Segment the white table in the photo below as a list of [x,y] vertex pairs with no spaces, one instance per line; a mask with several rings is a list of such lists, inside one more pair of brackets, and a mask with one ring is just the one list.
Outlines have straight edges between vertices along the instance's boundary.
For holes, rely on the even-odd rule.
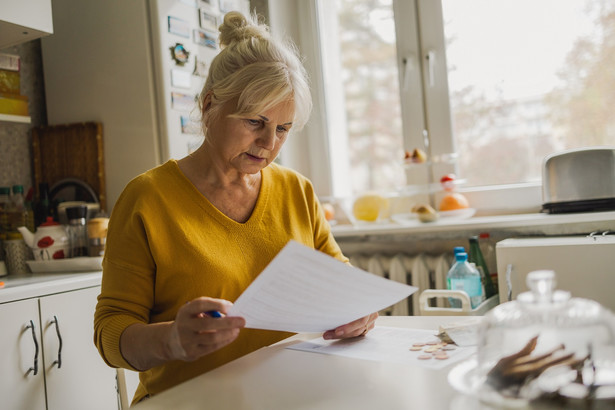
[[[300,334],[252,353],[212,371],[185,382],[135,406],[139,410],[154,409],[158,410],[179,409],[265,409],[270,410],[285,409],[426,409],[430,410],[447,409],[478,409],[482,407],[475,400],[454,391],[448,384],[447,375],[453,364],[437,371],[417,366],[408,366],[392,363],[371,361],[285,349],[290,344],[315,338],[319,334]],[[378,325],[434,330],[435,335],[440,324],[459,322],[476,318],[435,316],[379,317]]]

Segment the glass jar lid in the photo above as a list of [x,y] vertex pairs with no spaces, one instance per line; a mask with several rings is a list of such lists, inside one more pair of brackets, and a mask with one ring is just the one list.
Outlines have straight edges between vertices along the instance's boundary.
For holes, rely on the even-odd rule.
[[585,391],[584,400],[597,392],[596,372],[600,373],[602,386],[615,389],[615,320],[613,314],[595,301],[571,297],[570,292],[555,289],[556,277],[554,272],[542,270],[529,273],[525,281],[530,291],[518,295],[517,300],[499,305],[486,314],[479,330],[479,339],[476,374],[483,385],[505,397],[542,400],[546,397],[562,396],[573,384],[575,392]]

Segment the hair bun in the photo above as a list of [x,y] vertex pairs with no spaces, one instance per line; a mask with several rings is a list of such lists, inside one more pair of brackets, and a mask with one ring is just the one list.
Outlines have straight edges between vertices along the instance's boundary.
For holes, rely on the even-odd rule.
[[253,20],[245,17],[242,13],[235,11],[231,11],[225,14],[223,23],[219,27],[220,34],[219,38],[221,47],[227,46],[235,42],[240,42],[247,39],[254,38],[262,39],[270,37],[266,25],[260,25]]

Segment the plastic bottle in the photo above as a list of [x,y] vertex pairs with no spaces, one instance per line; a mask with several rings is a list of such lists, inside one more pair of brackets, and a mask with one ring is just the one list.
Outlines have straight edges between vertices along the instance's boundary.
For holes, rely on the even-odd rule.
[[8,222],[9,228],[8,235],[9,239],[18,239],[22,238],[21,234],[16,229],[21,226],[26,226],[27,218],[27,214],[25,206],[25,202],[23,189],[23,185],[15,185],[11,188],[13,193],[8,212]]
[[485,298],[487,299],[495,295],[497,292],[493,283],[491,279],[491,276],[482,253],[479,246],[478,240],[478,236],[473,236],[469,238],[469,250],[468,261],[475,264],[476,268],[479,272],[484,289]]
[[[467,261],[467,253],[461,252],[455,255],[456,261],[447,274],[447,285],[449,290],[462,290],[466,292],[470,298],[471,306],[473,309],[480,305],[484,299],[483,296],[481,279],[480,274],[477,269],[473,268]],[[460,308],[461,304],[460,300],[455,298],[449,298],[450,305],[454,308]]]
[[39,183],[39,192],[38,199],[35,206],[35,216],[36,226],[38,226],[46,221],[48,216],[53,216],[52,213],[49,192],[49,185],[46,183]]

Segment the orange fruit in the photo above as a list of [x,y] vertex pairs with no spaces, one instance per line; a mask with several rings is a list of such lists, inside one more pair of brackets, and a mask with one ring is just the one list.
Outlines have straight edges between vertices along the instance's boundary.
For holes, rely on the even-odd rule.
[[442,211],[448,211],[469,208],[469,203],[465,196],[459,193],[450,193],[445,195],[440,203],[439,210]]
[[334,220],[335,218],[335,209],[333,205],[329,203],[324,203],[323,206],[324,211],[326,220],[329,221]]

